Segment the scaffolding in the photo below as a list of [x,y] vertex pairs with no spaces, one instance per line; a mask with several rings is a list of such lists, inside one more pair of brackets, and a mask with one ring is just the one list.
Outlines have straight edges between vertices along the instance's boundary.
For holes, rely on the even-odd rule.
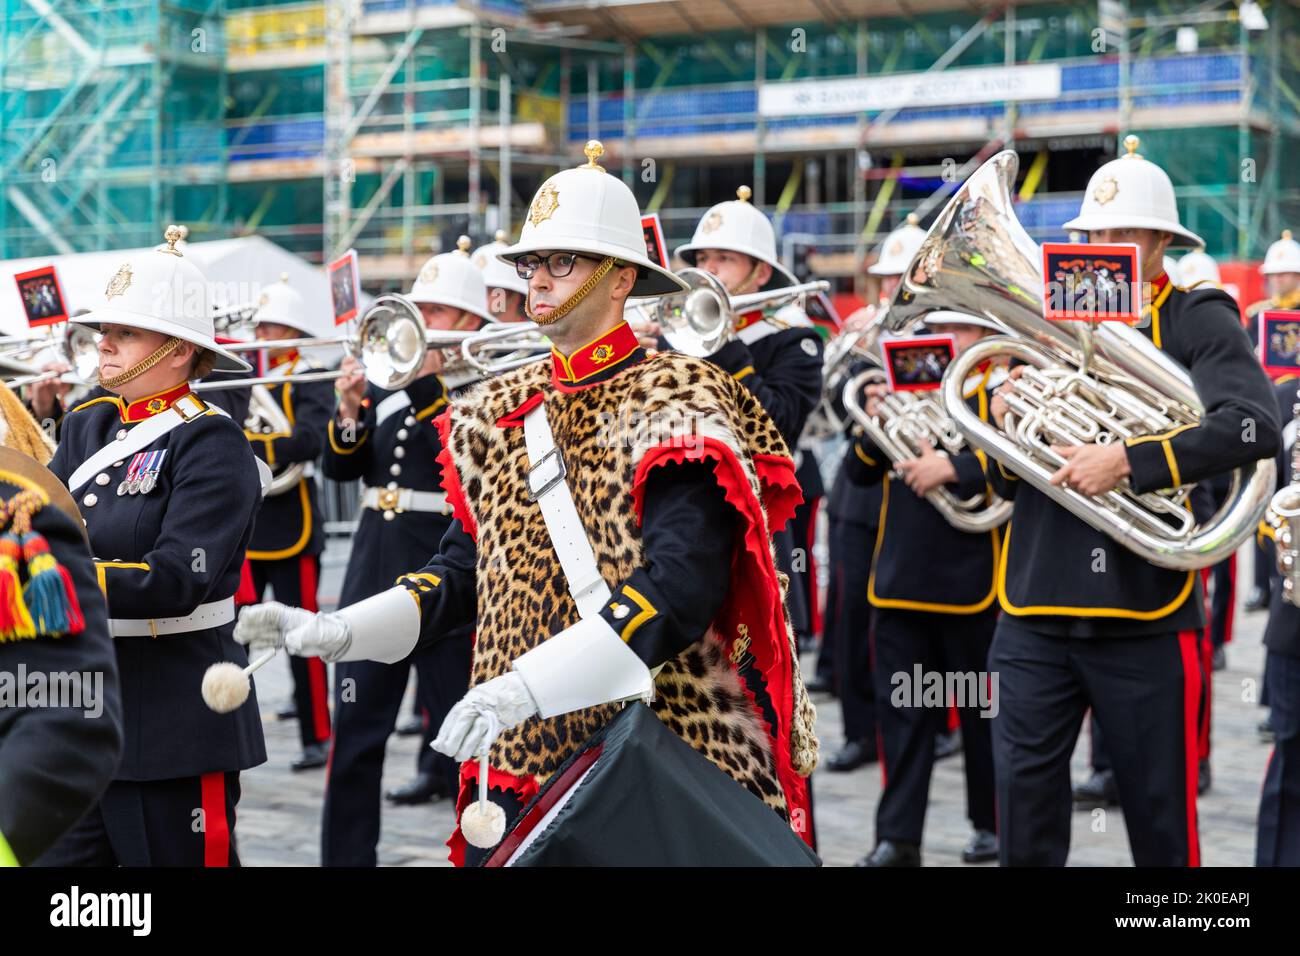
[[0,225],[0,259],[146,245],[158,242],[167,221],[187,221],[195,239],[224,234],[229,214],[224,146],[225,54],[223,43],[224,0],[127,0],[57,4],[49,0],[0,0]]
[[[1300,144],[1300,6],[1296,0],[1262,2],[1269,29],[1250,31],[1231,0],[1141,0],[983,6],[939,0],[618,0],[322,0],[284,4],[249,0],[2,0],[0,75],[4,128],[0,143],[0,257],[149,243],[167,220],[184,219],[201,235],[261,234],[317,262],[356,247],[367,286],[377,291],[407,283],[430,253],[451,248],[462,231],[484,241],[499,227],[512,231],[538,182],[552,171],[579,162],[582,140],[599,137],[607,147],[606,166],[630,184],[644,208],[661,213],[671,246],[687,239],[703,210],[745,182],[775,221],[785,257],[831,276],[860,276],[863,257],[910,211],[933,211],[978,161],[1000,147],[1016,148],[1023,157],[1019,215],[1036,238],[1058,238],[1090,174],[1129,131],[1143,136],[1143,152],[1171,171],[1186,224],[1206,238],[1212,255],[1255,258],[1280,229],[1300,222],[1300,166],[1282,160]],[[1059,96],[790,115],[764,108],[764,98],[802,82],[816,84],[1048,64],[1059,78]]]

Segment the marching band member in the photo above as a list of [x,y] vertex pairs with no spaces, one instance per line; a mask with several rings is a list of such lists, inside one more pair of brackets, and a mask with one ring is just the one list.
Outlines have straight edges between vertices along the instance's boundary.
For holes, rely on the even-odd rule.
[[255,692],[231,714],[208,710],[199,693],[208,666],[225,660],[246,667],[246,652],[233,641],[234,597],[261,492],[256,460],[240,426],[190,392],[189,382],[217,368],[247,372],[247,364],[215,343],[204,274],[175,249],[180,230],[169,226],[166,244],[123,263],[108,280],[102,300],[76,321],[100,333],[100,385],[114,394],[81,404],[65,416],[62,440],[49,467],[70,489],[84,516],[100,588],[106,597],[121,681],[126,746],[114,779],[92,810],[41,859],[50,865],[237,865],[235,818],[240,771],[266,761]]
[[[948,700],[936,707],[918,706],[919,697],[895,701],[897,675],[952,673],[973,675],[971,689],[988,679],[985,666],[997,616],[994,572],[998,557],[1000,529],[976,534],[955,529],[923,495],[945,486],[962,500],[987,495],[984,453],[967,449],[954,457],[930,447],[916,458],[892,464],[865,433],[853,442],[853,459],[846,463],[852,482],[862,485],[882,484],[882,504],[867,593],[875,614],[872,641],[883,785],[876,812],[876,847],[858,865],[872,867],[920,866],[920,848],[935,752],[935,736],[946,728]],[[975,831],[961,855],[967,864],[998,859],[990,721],[978,698],[957,702],[962,728],[968,816]],[[954,312],[931,312],[925,327],[937,335],[953,334],[958,355],[996,326],[987,320]],[[964,390],[969,406],[988,421],[990,366],[970,380]],[[889,386],[869,385],[867,413],[874,416]]]
[[1266,310],[1289,310],[1300,309],[1300,243],[1294,239],[1290,230],[1283,230],[1280,239],[1270,244],[1259,270],[1266,278],[1268,298],[1251,304],[1246,310],[1247,328],[1253,344],[1258,344],[1258,326],[1260,313]]
[[[434,746],[464,762],[490,748],[490,797],[513,819],[548,776],[618,711],[614,703],[654,694],[653,709],[670,729],[809,837],[805,779],[815,762],[815,740],[768,542],[769,526],[785,523],[798,499],[792,460],[778,431],[753,397],[713,364],[669,351],[647,356],[623,317],[626,298],[678,291],[682,282],[647,259],[637,203],[629,187],[595,163],[604,148],[592,140],[586,165],[551,176],[536,192],[519,242],[501,254],[530,280],[530,312],[555,344],[551,359],[496,376],[450,404],[436,421],[443,439],[443,483],[454,510],[453,522],[431,563],[387,591],[328,616],[271,604],[243,611],[239,638],[254,648],[283,646],[336,660],[401,660],[414,649],[464,633],[477,619],[470,691],[445,719]],[[467,806],[480,765],[464,763],[458,813]],[[451,842],[454,862],[481,860],[458,829]]]
[[[871,567],[871,554],[878,532],[882,485],[878,482],[865,486],[849,480],[849,464],[855,457],[851,441],[833,483],[828,503],[830,580],[827,592],[825,640],[831,643],[836,675],[835,690],[841,706],[845,745],[827,760],[827,770],[846,773],[878,759],[878,726],[870,644],[872,610],[866,598]],[[867,271],[881,280],[877,303],[852,314],[846,321],[844,335],[871,321],[888,304],[902,276],[925,238],[925,231],[918,226],[915,215],[909,215],[904,224],[888,234],[878,250],[876,260]]]
[[[277,428],[263,419],[259,428],[244,430],[255,454],[278,474],[296,465],[303,467],[298,481],[284,488],[273,487],[261,506],[247,553],[249,586],[241,589],[240,605],[259,602],[269,584],[279,602],[316,611],[321,554],[324,549],[323,519],[313,470],[324,443],[325,428],[333,407],[333,392],[329,381],[292,382],[293,374],[321,368],[293,347],[277,348],[274,341],[326,335],[330,331],[309,315],[306,303],[285,276],[262,292],[253,320],[256,339],[268,345],[261,353],[261,375],[285,378],[284,382],[252,387],[282,411],[289,429]],[[328,677],[324,662],[317,658],[290,657],[294,701],[302,751],[289,765],[294,772],[326,765],[330,732]]]
[[494,241],[478,248],[472,253],[471,261],[482,272],[487,291],[488,307],[492,319],[501,322],[527,322],[526,301],[528,293],[528,282],[522,279],[512,267],[498,258],[498,254],[508,247],[507,234],[501,230],[497,230]]
[[[1069,760],[1084,712],[1090,705],[1106,739],[1136,865],[1200,865],[1196,810],[1197,766],[1197,714],[1202,681],[1197,650],[1203,615],[1199,573],[1165,570],[1148,563],[1083,522],[999,464],[988,471],[997,493],[1015,500],[1000,560],[998,582],[1001,610],[988,667],[1000,675],[1000,711],[993,728],[1002,863],[1063,865],[1070,835]],[[1138,244],[1144,283],[1142,332],[1188,370],[1205,410],[1199,424],[1125,442],[1065,447],[1061,453],[1068,461],[1052,479],[1086,495],[1100,495],[1126,481],[1138,493],[1200,481],[1275,453],[1279,432],[1275,404],[1239,322],[1235,303],[1219,289],[1178,290],[1163,273],[1161,258],[1167,247],[1201,242],[1180,224],[1172,185],[1165,171],[1136,154],[1137,137],[1127,137],[1128,156],[1109,162],[1092,176],[1078,217],[1065,225],[1086,232],[1090,241]],[[996,393],[991,412],[1001,427],[1011,381]]]
[[[422,568],[433,545],[444,537],[453,521],[446,496],[441,490],[440,437],[433,418],[446,407],[452,393],[442,375],[445,359],[442,349],[430,348],[418,378],[396,392],[368,384],[355,358],[345,358],[337,384],[338,408],[329,422],[325,474],[336,481],[362,480],[362,509],[340,597],[340,606],[350,606],[388,589],[399,576]],[[381,813],[381,778],[387,740],[395,726],[412,664],[417,672],[417,693],[430,740],[452,706],[469,687],[471,644],[468,634],[425,648],[394,664],[358,659],[336,665],[336,731],[322,822],[322,860],[325,865],[376,865]],[[418,306],[428,329],[473,330],[491,317],[483,275],[467,255],[468,238],[462,237],[460,250],[431,257],[424,265],[407,297]],[[389,795],[398,803],[415,803],[457,795],[457,765],[428,748],[426,740],[419,753],[416,780]],[[354,689],[349,696],[343,694],[345,681]]]
[[[1285,599],[1282,583],[1278,581],[1273,591],[1263,638],[1266,654],[1264,673],[1264,693],[1271,707],[1268,723],[1273,735],[1274,747],[1267,764],[1257,819],[1256,866],[1300,866],[1300,607]],[[1300,399],[1296,379],[1292,377],[1274,384],[1281,420],[1289,423],[1299,420],[1295,410]],[[1286,427],[1277,460],[1279,490],[1295,479],[1293,460],[1296,428]],[[1266,522],[1261,527],[1273,535]]]
[[[1283,310],[1300,308],[1300,244],[1295,241],[1290,230],[1284,230],[1280,238],[1269,246],[1259,270],[1266,278],[1268,298],[1251,304],[1246,310],[1247,330],[1253,344],[1258,348],[1259,338],[1259,314],[1266,310],[1279,309]],[[1256,562],[1255,583],[1245,604],[1247,611],[1261,610],[1271,607],[1270,594],[1274,561],[1271,546],[1257,540],[1255,550]],[[1272,739],[1267,717],[1260,725],[1261,737]]]
[[[792,302],[777,309],[756,308],[737,317],[733,337],[707,358],[737,379],[757,397],[795,453],[796,469],[804,499],[789,527],[777,531],[778,566],[790,579],[788,605],[801,648],[812,639],[814,589],[810,531],[814,526],[816,505],[825,492],[816,455],[799,441],[805,424],[821,396],[822,338],[801,307]],[[675,251],[689,265],[716,275],[731,296],[799,284],[777,257],[774,228],[768,218],[749,202],[751,189],[745,185],[737,188],[737,199],[716,204],[702,216],[691,241]]]
[[0,612],[0,674],[74,674],[81,699],[5,700],[0,715],[0,867],[33,863],[88,811],[108,785],[122,755],[123,739],[120,685],[103,595],[98,588],[94,565],[74,502],[58,479],[27,451],[47,439],[13,393],[6,388],[0,394],[0,537],[15,567],[2,573],[27,577],[26,586],[12,589]]

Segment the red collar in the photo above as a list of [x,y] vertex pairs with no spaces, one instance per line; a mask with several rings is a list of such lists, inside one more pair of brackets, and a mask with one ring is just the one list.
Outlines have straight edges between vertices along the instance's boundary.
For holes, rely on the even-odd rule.
[[1170,281],[1168,274],[1162,271],[1151,283],[1152,289],[1152,299],[1156,297],[1169,285]]
[[577,349],[567,357],[552,348],[553,380],[556,384],[569,386],[578,385],[623,362],[639,349],[639,343],[635,334],[627,323],[623,322],[603,335]]
[[296,348],[292,348],[268,360],[268,368],[275,368],[279,366],[297,361],[299,357],[299,353]]
[[735,331],[739,331],[763,320],[764,316],[764,312],[760,309],[756,309],[742,314],[737,317],[735,324]]
[[160,413],[171,407],[177,399],[191,392],[189,383],[185,382],[169,390],[125,404],[118,398],[119,414],[122,422],[129,423],[142,421]]

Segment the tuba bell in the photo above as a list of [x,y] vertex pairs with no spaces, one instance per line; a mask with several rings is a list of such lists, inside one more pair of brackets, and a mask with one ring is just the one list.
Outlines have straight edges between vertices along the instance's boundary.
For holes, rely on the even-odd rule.
[[[1191,485],[1138,495],[1125,484],[1094,498],[1049,482],[1064,461],[1050,446],[1124,441],[1199,423],[1204,411],[1188,373],[1135,328],[1115,322],[1049,321],[1043,317],[1041,251],[1015,217],[1011,192],[1019,163],[1014,151],[1002,151],[982,165],[947,203],[903,277],[890,308],[887,324],[893,331],[905,331],[932,310],[949,309],[983,316],[1001,323],[1010,333],[982,339],[950,364],[940,391],[942,405],[971,444],[1002,463],[1080,519],[1153,564],[1176,571],[1206,567],[1227,557],[1256,527],[1269,502],[1277,468],[1271,458],[1235,470],[1227,500],[1205,524],[1197,524],[1188,507]],[[1027,365],[1007,399],[1005,430],[980,420],[962,401],[962,382],[980,363],[1009,357]]]

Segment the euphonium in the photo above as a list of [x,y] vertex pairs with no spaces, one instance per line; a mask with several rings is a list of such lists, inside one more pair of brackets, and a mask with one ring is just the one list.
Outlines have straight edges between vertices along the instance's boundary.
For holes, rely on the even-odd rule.
[[[953,309],[1000,321],[1012,334],[982,339],[949,365],[940,393],[943,407],[973,446],[985,451],[1077,517],[1154,564],[1179,571],[1205,567],[1226,558],[1257,526],[1275,482],[1275,466],[1270,458],[1235,470],[1228,498],[1210,520],[1198,526],[1188,507],[1189,486],[1138,495],[1125,484],[1094,498],[1049,482],[1064,461],[1050,446],[1122,441],[1198,423],[1204,412],[1188,373],[1136,329],[1117,322],[1048,321],[1043,317],[1041,252],[1014,216],[1011,192],[1019,162],[1014,151],[1003,151],[986,162],[951,199],[930,230],[895,294],[887,323],[892,330],[903,330],[932,310]],[[961,397],[962,383],[976,366],[999,356],[1020,360],[1029,367],[1013,382],[1004,431],[972,414]]]
[[[1291,465],[1291,483],[1273,494],[1265,521],[1272,527],[1276,551],[1276,564],[1282,579],[1282,600],[1295,606],[1300,606],[1300,441],[1295,441],[1292,446]],[[1300,425],[1300,401],[1293,406],[1293,422]]]
[[[856,357],[873,363],[842,386],[842,400],[847,413],[860,425],[876,446],[895,463],[919,457],[923,443],[951,457],[966,449],[966,440],[931,392],[891,392],[880,401],[876,417],[868,415],[859,399],[865,386],[886,381],[878,344],[879,331],[888,313],[883,310],[844,347]],[[992,494],[961,499],[942,486],[928,492],[925,497],[955,529],[969,533],[987,532],[1005,523],[1011,512],[1012,504]]]

